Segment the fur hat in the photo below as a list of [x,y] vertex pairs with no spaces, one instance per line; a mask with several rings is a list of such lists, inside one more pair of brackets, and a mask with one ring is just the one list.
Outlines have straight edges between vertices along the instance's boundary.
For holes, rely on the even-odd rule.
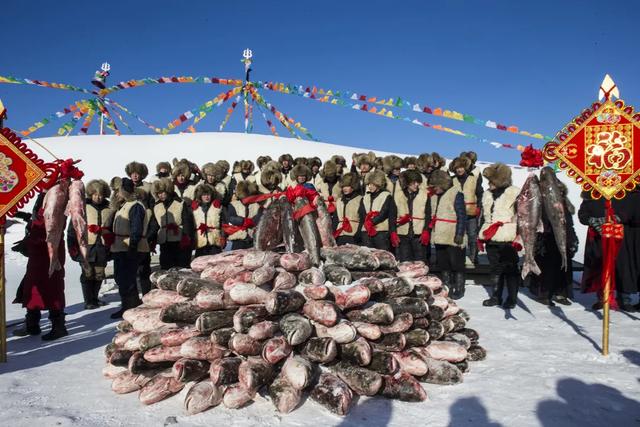
[[376,157],[374,163],[374,167],[382,171],[383,171],[383,161],[382,157]]
[[87,197],[91,197],[92,195],[97,193],[102,194],[103,198],[107,198],[111,195],[111,190],[108,184],[103,180],[91,180],[86,184],[85,191]]
[[347,186],[352,188],[354,192],[360,191],[361,183],[360,178],[357,174],[353,173],[346,173],[341,177],[340,182],[340,187],[347,187]]
[[230,165],[228,161],[224,160],[220,160],[216,162],[216,165],[220,166],[223,172],[223,176],[225,176],[229,173],[230,167]]
[[282,154],[278,159],[278,161],[281,165],[285,160],[289,162],[289,167],[292,167],[294,162],[293,161],[293,157],[289,154]]
[[222,165],[212,163],[208,163],[202,166],[202,170],[203,178],[206,179],[206,175],[212,175],[214,178],[214,182],[217,183],[223,180],[226,174],[224,172]]
[[419,154],[416,164],[417,169],[424,174],[424,173],[428,173],[427,169],[429,168],[433,168],[434,164],[432,155],[427,153]]
[[249,196],[254,195],[258,193],[258,187],[256,183],[252,181],[241,181],[236,185],[235,192],[237,198],[241,200],[242,199]]
[[267,156],[259,156],[256,161],[257,168],[260,169],[269,162],[273,160],[272,159],[270,156],[266,155]]
[[406,188],[411,182],[416,182],[420,184],[423,182],[422,175],[416,170],[407,170],[402,172],[399,179],[400,181],[401,188]]
[[327,179],[327,178],[331,180],[336,178],[338,174],[338,169],[337,165],[334,161],[330,160],[326,162],[325,162],[320,173],[323,178]]
[[448,189],[452,187],[452,179],[450,175],[445,171],[439,169],[432,172],[429,178],[428,184],[431,187],[442,189],[443,191],[447,191]]
[[451,173],[455,173],[456,169],[462,167],[465,171],[469,171],[471,167],[471,161],[468,157],[464,156],[454,158],[450,163],[449,166],[449,170]]
[[189,180],[191,173],[191,169],[189,163],[185,161],[180,161],[175,163],[171,173],[172,178],[176,180],[177,176],[182,175],[188,180]]
[[209,163],[206,163],[201,166],[201,170],[204,178],[205,175],[213,175],[214,173],[215,164],[211,162],[207,162]]
[[157,196],[160,192],[165,192],[170,195],[174,193],[174,183],[168,178],[162,178],[153,182],[153,186],[152,191],[154,196]]
[[343,168],[347,166],[346,161],[346,160],[343,156],[339,155],[334,155],[329,159],[338,165],[341,165]]
[[308,166],[309,162],[309,160],[305,157],[298,157],[294,159],[294,165],[304,165]]
[[232,169],[232,172],[233,174],[240,173],[241,169],[240,165],[240,161],[234,161]]
[[443,167],[446,163],[446,159],[442,157],[439,153],[435,152],[434,151],[431,155],[431,156],[433,160],[433,167],[437,169],[439,169]]
[[139,162],[134,161],[132,162],[131,162],[125,166],[125,171],[126,175],[130,177],[132,173],[136,172],[140,176],[140,180],[144,180],[148,175],[148,170],[147,166],[143,163],[139,163]]
[[159,162],[156,166],[156,173],[160,173],[161,168],[162,169],[166,169],[170,174],[172,170],[171,164],[169,162],[163,161],[164,162]]
[[194,200],[198,201],[199,202],[202,195],[207,194],[211,195],[212,200],[215,199],[219,198],[219,196],[217,192],[214,187],[206,183],[200,183],[195,189],[194,196]]
[[113,192],[118,192],[119,189],[121,185],[121,177],[115,176],[111,179],[109,186]]
[[393,170],[398,169],[402,169],[403,164],[403,160],[399,157],[395,155],[389,155],[382,158],[382,162],[384,172],[388,174],[392,172]]
[[241,161],[240,162],[240,171],[241,173],[244,169],[248,169],[250,174],[251,173],[254,171],[254,163],[250,160],[243,160]]
[[320,158],[318,157],[313,157],[309,159],[308,165],[311,169],[312,168],[316,165],[319,169],[322,165],[322,162]]
[[362,164],[368,164],[371,168],[375,167],[376,158],[375,153],[371,152],[368,153],[356,154],[355,160],[354,158],[357,167],[360,168]]
[[132,195],[134,192],[135,186],[132,180],[126,177],[123,177],[120,182],[119,191],[121,193],[126,193]]
[[471,162],[471,166],[473,166],[476,164],[477,160],[477,153],[473,151],[469,151],[467,152],[463,152],[459,155],[462,156],[467,157]]
[[384,188],[386,185],[386,177],[383,171],[379,170],[376,170],[371,172],[366,175],[365,183],[368,185],[371,184],[375,185],[380,188]]
[[403,163],[403,167],[408,169],[410,165],[413,165],[417,167],[417,158],[413,156],[408,156],[404,158]]
[[280,163],[274,161],[270,161],[262,167],[260,176],[260,180],[262,184],[266,188],[271,191],[275,190],[281,183],[283,179]]
[[510,168],[506,165],[502,163],[496,163],[486,167],[483,171],[483,176],[491,183],[497,188],[506,188],[512,184],[512,172]]
[[312,172],[310,168],[306,165],[304,164],[297,164],[297,165],[293,167],[290,173],[290,178],[295,182],[297,181],[297,177],[300,176],[304,176],[306,177],[306,181],[308,181],[312,179]]

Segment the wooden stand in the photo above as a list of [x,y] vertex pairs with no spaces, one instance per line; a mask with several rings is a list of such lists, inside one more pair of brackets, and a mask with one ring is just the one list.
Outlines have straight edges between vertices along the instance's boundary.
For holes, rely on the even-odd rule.
[[0,363],[5,363],[7,360],[7,340],[6,317],[6,296],[5,263],[5,252],[4,248],[5,228],[5,218],[0,218]]

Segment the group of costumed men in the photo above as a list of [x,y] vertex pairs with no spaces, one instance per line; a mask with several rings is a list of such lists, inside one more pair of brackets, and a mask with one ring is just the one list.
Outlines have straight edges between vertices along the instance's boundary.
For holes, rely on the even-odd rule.
[[[478,249],[483,246],[489,260],[493,293],[482,305],[515,308],[521,279],[519,266],[516,200],[521,190],[513,185],[510,166],[500,163],[489,165],[482,172],[476,165],[477,155],[473,152],[463,152],[446,166],[446,160],[437,153],[401,158],[394,155],[379,157],[371,152],[354,154],[350,166],[342,156],[335,155],[323,163],[319,158],[295,158],[285,153],[274,162],[268,155],[257,158],[257,171],[251,160],[236,161],[233,166],[224,160],[199,166],[185,159],[157,163],[155,176],[148,180],[148,166],[134,161],[125,166],[126,178],[115,177],[111,181],[93,180],[86,184],[86,211],[89,241],[88,265],[82,267],[81,281],[86,309],[94,309],[105,304],[97,298],[108,261],[114,260],[114,276],[121,299],[121,309],[111,315],[114,319],[122,317],[123,311],[141,304],[140,295],[150,291],[151,254],[159,250],[160,268],[189,267],[192,257],[220,253],[230,244],[231,250],[253,247],[252,236],[264,210],[271,201],[252,202],[251,196],[280,192],[284,189],[302,185],[323,195],[333,219],[334,236],[338,245],[350,244],[363,245],[394,252],[399,261],[431,261],[433,246],[438,271],[452,298],[459,299],[465,295],[465,267],[478,263]],[[551,225],[543,216],[544,231],[538,235],[536,260],[544,273],[531,282],[531,288],[543,303],[552,306],[554,301],[570,305],[572,282],[571,271],[562,271]],[[591,228],[586,253],[593,258],[600,228],[604,220],[604,205],[598,201],[585,200],[579,214],[580,220]],[[39,334],[40,309],[51,309],[46,303],[33,306],[23,303],[27,310],[25,327],[14,334]],[[66,335],[63,308],[56,304],[49,340]],[[616,208],[626,226],[635,227],[640,220],[625,213],[633,209],[620,203]],[[78,245],[73,232],[67,232],[68,252],[72,259],[80,261]],[[624,296],[636,291],[640,267],[623,277],[628,282],[635,276],[636,284],[623,287]],[[573,235],[572,208],[563,188],[568,234]],[[30,221],[31,236],[37,237],[44,258],[44,232],[37,234],[38,221]],[[599,280],[598,271],[585,273],[585,290]],[[576,253],[578,238],[568,241],[568,260]],[[633,310],[627,299],[620,307]],[[626,244],[634,251],[635,242]]]

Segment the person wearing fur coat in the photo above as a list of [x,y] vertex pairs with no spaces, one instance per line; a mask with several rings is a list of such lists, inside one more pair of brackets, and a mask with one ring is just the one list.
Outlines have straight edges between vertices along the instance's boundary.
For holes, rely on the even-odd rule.
[[87,235],[88,253],[86,263],[82,262],[76,235],[70,221],[67,233],[67,241],[68,253],[73,260],[79,262],[81,267],[81,273],[80,280],[84,302],[84,308],[89,310],[96,309],[106,304],[98,298],[100,289],[105,277],[105,269],[110,258],[110,247],[113,242],[114,236],[111,230],[113,219],[115,212],[108,199],[111,193],[109,186],[104,180],[92,180],[87,183],[85,192],[87,197],[85,208],[87,227]]
[[362,245],[370,247],[390,251],[392,247],[397,248],[400,242],[396,229],[397,211],[396,205],[392,196],[386,189],[386,177],[383,171],[376,170],[367,174],[366,178],[367,192],[363,197],[359,207],[360,234]]
[[[495,163],[485,168],[482,175],[488,180],[489,190],[484,193],[482,201],[483,218],[478,238],[484,243],[489,261],[491,273],[490,280],[494,288],[494,292],[490,298],[483,301],[483,306],[491,306],[502,305],[506,309],[512,309],[516,307],[518,289],[520,284],[519,258],[515,243],[517,235],[517,210],[516,201],[521,189],[512,185],[512,173],[510,167],[501,163]],[[505,284],[507,288],[507,297],[503,304],[503,292]]]
[[150,219],[150,212],[136,196],[136,191],[132,180],[128,178],[122,178],[117,186],[118,190],[116,196],[112,198],[111,204],[115,212],[112,228],[114,239],[110,249],[114,263],[114,276],[121,299],[121,309],[109,316],[113,319],[121,318],[124,311],[137,306],[141,304],[137,286],[137,272],[140,259],[149,253],[150,248],[147,240],[147,236]]
[[160,268],[164,270],[175,267],[189,268],[191,260],[192,237],[195,233],[194,220],[191,205],[184,201],[175,193],[173,183],[167,177],[155,182],[153,190],[157,201],[153,208],[153,216],[150,223],[148,236],[149,240],[160,246]]
[[149,209],[153,204],[152,188],[151,183],[144,181],[148,175],[148,169],[146,164],[134,161],[129,163],[125,166],[125,173],[133,182],[135,188],[144,190],[144,196],[140,201]]
[[175,193],[180,199],[188,204],[194,199],[195,185],[190,178],[193,172],[189,163],[185,161],[179,161],[174,166],[171,173],[175,190],[171,193]]
[[342,192],[339,180],[340,180],[340,176],[338,173],[338,168],[336,163],[330,160],[325,162],[320,173],[322,179],[316,184],[316,189],[326,202],[329,213],[335,212],[335,203],[340,197]]
[[390,193],[395,200],[403,191],[400,184],[400,176],[403,165],[403,160],[399,157],[395,155],[391,155],[383,157],[383,170],[387,176],[386,181],[386,188]]
[[366,181],[367,175],[373,171],[375,167],[376,159],[376,155],[372,151],[367,153],[354,153],[353,157],[353,161],[351,169],[351,172],[358,174],[360,182],[359,187],[362,195],[364,196],[367,190],[367,185]]
[[294,186],[301,185],[308,189],[315,190],[316,189],[312,182],[313,177],[312,173],[311,168],[304,164],[298,164],[290,171],[290,178]]
[[472,160],[464,154],[459,157],[453,159],[449,166],[449,170],[453,175],[453,184],[464,194],[466,215],[465,228],[468,239],[466,251],[467,263],[474,265],[478,263],[477,237],[478,231],[478,218],[480,214],[480,203],[482,199],[483,192],[482,183],[475,175],[471,173],[472,167]]
[[195,257],[207,255],[214,255],[220,253],[226,245],[226,239],[222,230],[222,224],[226,224],[226,211],[222,205],[220,196],[214,187],[207,183],[201,183],[196,187],[195,194],[196,199],[192,204],[195,229],[193,239],[195,242]]
[[[213,187],[220,201],[223,205],[227,205],[231,198],[227,191],[227,187],[224,182],[225,174],[222,165],[210,162],[203,165],[201,169],[203,177],[205,183]],[[199,202],[198,198],[195,194],[195,189],[194,194],[195,200]]]
[[420,191],[420,186],[422,183],[422,176],[417,170],[407,170],[401,173],[399,180],[399,186],[402,190],[393,197],[397,207],[397,232],[400,239],[400,244],[396,251],[398,260],[402,262],[407,261],[420,261],[427,262],[427,253],[426,248],[429,244],[425,233],[428,227],[427,213],[429,200],[428,193],[424,191]]
[[166,161],[161,161],[163,162],[159,162],[156,166],[156,174],[155,174],[153,179],[154,181],[163,178],[169,178],[171,175],[172,168],[170,163]]
[[232,245],[231,249],[250,249],[253,245],[253,238],[254,232],[260,218],[262,211],[261,207],[259,203],[249,203],[245,204],[243,201],[246,197],[253,196],[258,194],[258,188],[256,183],[251,181],[241,181],[236,186],[234,199],[227,208],[227,219],[228,223],[222,227]]
[[360,182],[358,175],[353,173],[346,173],[340,178],[339,185],[341,189],[341,196],[336,200],[335,211],[332,215],[332,224],[337,245],[354,244],[360,244],[360,238],[359,234],[361,227],[359,215],[359,211],[362,199],[359,186]]
[[463,195],[459,188],[455,187],[449,174],[440,169],[430,172],[429,185],[431,195],[428,208],[430,233],[429,239],[424,235],[421,240],[423,244],[431,242],[435,245],[436,261],[441,273],[442,282],[450,288],[449,296],[454,299],[459,299],[463,297],[465,292],[465,256],[466,238],[464,223],[466,216]]

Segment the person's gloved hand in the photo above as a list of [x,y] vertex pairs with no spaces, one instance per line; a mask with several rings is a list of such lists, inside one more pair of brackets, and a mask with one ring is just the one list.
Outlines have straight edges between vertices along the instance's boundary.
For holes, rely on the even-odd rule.
[[588,221],[588,225],[594,229],[598,234],[602,234],[602,227],[605,222],[605,218],[603,217],[590,217]]
[[251,228],[255,227],[255,224],[252,218],[245,218],[243,222],[242,226],[247,228]]
[[420,238],[420,243],[424,246],[429,246],[430,242],[430,234],[429,230],[425,230],[421,233]]
[[464,240],[464,236],[462,235],[456,235],[454,238],[454,243],[457,245],[462,245]]
[[395,248],[399,247],[400,243],[400,240],[398,235],[397,232],[391,232],[390,234],[390,238],[391,246]]

